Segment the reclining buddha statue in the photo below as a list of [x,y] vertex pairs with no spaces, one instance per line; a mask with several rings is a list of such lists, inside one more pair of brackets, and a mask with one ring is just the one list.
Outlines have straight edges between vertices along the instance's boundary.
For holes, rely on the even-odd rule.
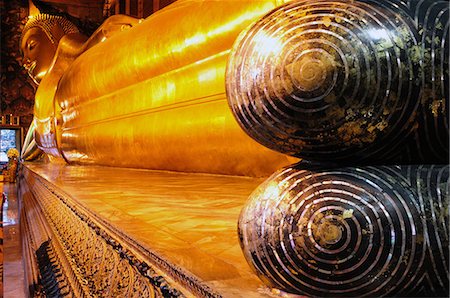
[[49,156],[50,161],[78,164],[262,177],[274,174],[253,192],[239,219],[239,240],[249,265],[266,284],[292,292],[313,296],[378,296],[407,295],[426,287],[425,294],[448,295],[448,236],[441,227],[448,227],[449,176],[448,165],[449,142],[448,119],[449,12],[447,1],[360,0],[236,1],[180,0],[143,20],[118,15],[110,18],[88,39],[74,25],[60,17],[42,15],[31,18],[25,27],[21,40],[25,68],[39,86],[36,93],[34,119],[23,157],[33,159],[37,148]]
[[[226,101],[224,78],[226,61],[235,38],[253,19],[276,6],[277,1],[242,1],[231,6],[225,2],[213,1],[180,1],[142,21],[130,17],[117,15],[110,18],[89,38],[81,34],[74,25],[61,17],[42,15],[31,18],[24,29],[21,40],[21,47],[24,57],[24,65],[30,75],[39,85],[35,98],[34,127],[34,139],[38,147],[53,160],[64,160],[70,163],[92,164],[181,171],[260,176],[266,176],[282,166],[288,164],[289,157],[265,148],[247,136],[235,121]],[[198,14],[215,14],[204,21]]]
[[[436,29],[429,28],[428,20],[404,5],[394,12],[389,1],[373,2],[400,20],[398,24],[379,25],[382,20],[373,19],[365,28],[349,22],[341,24],[339,17],[331,23],[313,8],[303,9],[305,15],[296,16],[299,28],[282,23],[280,31],[262,26],[254,29],[248,38],[241,37],[233,49],[233,44],[239,34],[257,18],[283,3],[273,1],[240,1],[231,5],[226,1],[178,1],[142,21],[123,16],[112,16],[89,38],[85,37],[69,22],[58,17],[36,17],[30,19],[22,35],[21,44],[26,68],[36,82],[41,82],[36,95],[34,124],[36,145],[48,155],[73,163],[91,163],[115,166],[265,176],[286,163],[288,158],[267,149],[310,160],[343,162],[350,160],[360,163],[410,162],[415,161],[435,162],[448,161],[448,110],[446,106],[448,95],[445,66],[448,62],[448,46],[445,42],[445,14],[439,14],[440,5],[430,6],[440,18]],[[349,40],[361,46],[353,46],[343,40]],[[317,25],[310,25],[314,18],[320,21]],[[358,21],[364,23],[366,16],[360,16]],[[241,128],[256,141],[248,138]]]

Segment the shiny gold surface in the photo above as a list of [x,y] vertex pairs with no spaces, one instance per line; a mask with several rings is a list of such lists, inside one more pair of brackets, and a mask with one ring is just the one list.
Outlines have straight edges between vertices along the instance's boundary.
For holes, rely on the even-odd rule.
[[1,254],[2,256],[2,296],[6,297],[23,298],[28,297],[27,294],[28,286],[24,280],[24,264],[22,258],[22,247],[21,238],[23,231],[21,231],[19,226],[20,216],[19,200],[17,196],[17,184],[15,183],[0,182],[0,194],[5,193],[7,199],[3,205],[2,224],[3,222],[2,241],[3,241]]
[[67,193],[80,204],[103,218],[123,232],[170,262],[193,274],[225,297],[265,297],[265,288],[247,264],[240,248],[237,233],[237,222],[239,214],[249,195],[263,180],[255,178],[200,174],[191,174],[144,170],[122,169],[107,167],[26,163],[25,166]]
[[[57,116],[58,110],[55,111],[54,100],[55,93],[60,79],[64,72],[73,60],[77,57],[77,53],[73,49],[81,46],[87,38],[82,35],[74,32],[69,38],[63,38],[59,43],[58,49],[55,57],[48,68],[45,72],[45,77],[41,80],[35,96],[34,118],[32,127],[34,128],[34,137],[38,147],[47,153],[57,157],[62,157],[58,150],[55,138],[55,117]],[[46,42],[41,42],[42,52],[53,44],[49,40]],[[32,62],[36,65],[43,64],[42,69],[49,63],[47,59],[38,60],[42,63]],[[22,47],[23,49],[29,40],[25,33]],[[39,31],[39,28],[34,28],[27,32],[32,30]]]
[[57,156],[61,153],[68,162],[194,172],[200,172],[256,176],[267,176],[277,169],[292,162],[288,157],[265,148],[254,141],[243,132],[231,114],[225,95],[225,67],[231,46],[240,32],[259,17],[282,2],[273,0],[269,1],[178,1],[124,32],[100,39],[94,39],[97,43],[77,57],[73,47],[86,47],[74,43],[68,55],[61,44],[55,58],[53,67],[42,81],[36,96],[36,138],[38,146],[47,153]]
[[34,132],[36,128],[35,121],[32,121],[31,125],[30,125],[23,143],[22,147],[22,151],[20,155],[20,159],[27,161],[31,161],[39,157],[42,153],[42,152],[38,147],[34,138]]

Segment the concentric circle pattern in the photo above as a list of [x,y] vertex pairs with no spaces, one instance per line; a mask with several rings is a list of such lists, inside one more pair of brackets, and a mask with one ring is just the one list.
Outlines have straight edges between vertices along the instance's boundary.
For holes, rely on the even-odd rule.
[[[373,161],[386,161],[402,148],[417,130],[417,113],[425,81],[431,80],[426,69],[431,61],[425,61],[421,40],[422,32],[408,7],[397,1],[296,1],[275,9],[253,25],[239,37],[234,46],[227,66],[226,85],[229,104],[240,126],[253,138],[265,146],[280,152],[311,160],[344,162]],[[434,111],[444,111],[446,106],[434,102]],[[432,100],[446,100],[436,94],[431,96]],[[439,53],[448,46],[442,40]],[[442,32],[448,29],[444,23]],[[443,21],[449,16],[442,14]]]
[[418,152],[420,160],[426,161],[430,163],[436,163],[440,162],[445,163],[449,163],[449,134],[450,134],[448,122],[449,116],[449,60],[450,54],[449,50],[450,26],[449,16],[450,10],[449,2],[440,0],[415,1],[409,0],[407,4],[411,9],[411,14],[419,31],[420,36],[419,45],[410,49],[409,55],[416,59],[422,60],[422,65],[420,75],[422,88],[421,95],[420,104],[418,108],[417,128],[414,143],[417,144],[413,150]]
[[449,297],[449,266],[450,262],[449,255],[450,244],[449,239],[449,214],[450,192],[449,167],[448,166],[411,166],[402,168],[402,172],[410,184],[413,189],[417,190],[416,202],[426,223],[425,228],[424,239],[426,242],[427,255],[422,268],[418,268],[422,281],[418,286],[407,293],[407,296],[411,296],[430,297],[434,296]]
[[372,296],[399,296],[411,294],[435,295],[448,294],[448,230],[449,170],[447,166],[410,167],[353,167],[337,169],[301,170],[299,166],[293,166],[279,171],[267,180],[252,194],[239,219],[239,236],[246,259],[261,279],[269,285],[290,292],[314,296],[342,296],[349,297]]

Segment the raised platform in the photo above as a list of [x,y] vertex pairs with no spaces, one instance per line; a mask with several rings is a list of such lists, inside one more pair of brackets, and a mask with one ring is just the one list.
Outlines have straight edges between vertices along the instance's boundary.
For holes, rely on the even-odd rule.
[[[249,195],[264,179],[242,177],[180,173],[91,166],[75,166],[51,164],[26,163],[22,170],[21,187],[24,201],[36,201],[32,204],[24,204],[26,211],[35,205],[42,209],[47,221],[58,225],[62,218],[71,217],[72,212],[80,223],[67,223],[75,230],[66,227],[53,229],[56,236],[48,236],[54,239],[59,237],[63,243],[72,241],[63,239],[65,233],[80,233],[79,229],[84,229],[84,222],[92,222],[85,225],[93,229],[109,243],[108,237],[115,239],[141,262],[150,263],[152,267],[157,267],[172,285],[186,296],[260,297],[271,294],[251,270],[242,254],[237,235],[237,223],[239,214]],[[56,205],[60,205],[67,209],[66,216],[54,219],[50,209]],[[28,192],[33,195],[34,199],[27,199]],[[114,250],[120,254],[120,249],[113,245]]]

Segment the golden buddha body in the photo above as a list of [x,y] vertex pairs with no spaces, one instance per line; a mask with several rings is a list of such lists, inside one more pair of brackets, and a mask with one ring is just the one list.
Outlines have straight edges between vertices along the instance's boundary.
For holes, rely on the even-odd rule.
[[[60,19],[49,26],[29,26],[25,28],[21,43],[25,66],[34,80],[40,84],[36,94],[34,137],[38,147],[52,158],[63,159],[70,163],[78,163],[195,172],[258,176],[266,176],[282,166],[290,163],[288,157],[265,148],[248,137],[237,124],[228,106],[225,91],[225,68],[230,49],[238,34],[255,19],[279,4],[275,1],[243,1],[230,5],[225,1],[179,1],[141,22],[125,16],[115,16],[106,21],[89,39],[73,29],[63,29]],[[42,18],[38,22],[50,22]]]

